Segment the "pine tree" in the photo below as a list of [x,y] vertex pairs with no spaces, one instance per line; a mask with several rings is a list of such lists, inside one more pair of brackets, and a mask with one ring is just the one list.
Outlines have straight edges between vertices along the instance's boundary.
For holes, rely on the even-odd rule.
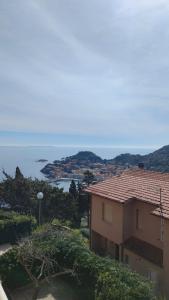
[[24,177],[20,170],[20,169],[17,165],[15,173],[15,178],[16,180],[21,179],[25,178]]
[[72,180],[69,188],[69,192],[75,199],[78,195],[78,192],[76,186],[76,184],[74,180]]

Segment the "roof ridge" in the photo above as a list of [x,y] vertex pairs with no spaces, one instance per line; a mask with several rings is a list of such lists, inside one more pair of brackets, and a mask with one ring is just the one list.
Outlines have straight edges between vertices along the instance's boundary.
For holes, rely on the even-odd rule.
[[153,180],[164,181],[169,181],[169,173],[164,173],[150,170],[132,169],[127,169],[126,171],[125,169],[121,175],[121,177],[129,176],[136,177],[141,177],[148,178]]

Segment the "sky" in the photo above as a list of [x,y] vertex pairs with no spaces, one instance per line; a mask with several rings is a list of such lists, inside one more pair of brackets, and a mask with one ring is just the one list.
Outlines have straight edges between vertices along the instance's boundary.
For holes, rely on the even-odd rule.
[[90,145],[143,147],[152,146],[161,146],[169,143],[169,20],[169,0],[28,0],[18,0],[12,1],[0,0],[0,145],[12,144],[53,145]]

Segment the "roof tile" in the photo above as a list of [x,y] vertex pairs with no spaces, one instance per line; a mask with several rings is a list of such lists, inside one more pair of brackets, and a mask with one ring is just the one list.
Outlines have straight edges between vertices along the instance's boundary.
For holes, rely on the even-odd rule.
[[[135,169],[134,170],[130,169],[125,171],[119,176],[114,176],[109,179],[94,185],[92,185],[85,190],[88,192],[117,202],[124,203],[130,199],[136,199],[145,202],[153,204],[157,207],[155,209],[152,213],[160,217],[163,213],[163,217],[169,219],[169,173],[165,173],[155,172],[145,170]],[[160,200],[160,189],[161,191],[161,203]]]

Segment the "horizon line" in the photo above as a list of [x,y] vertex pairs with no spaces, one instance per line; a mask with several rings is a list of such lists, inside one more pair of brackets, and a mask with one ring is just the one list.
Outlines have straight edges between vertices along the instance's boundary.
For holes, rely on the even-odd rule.
[[82,145],[76,144],[78,145],[72,144],[74,145],[70,144],[0,144],[0,147],[61,147],[82,148],[112,148],[119,149],[117,148],[134,149],[157,149],[163,147],[162,145],[143,145],[145,146],[137,145],[136,146],[130,145]]

